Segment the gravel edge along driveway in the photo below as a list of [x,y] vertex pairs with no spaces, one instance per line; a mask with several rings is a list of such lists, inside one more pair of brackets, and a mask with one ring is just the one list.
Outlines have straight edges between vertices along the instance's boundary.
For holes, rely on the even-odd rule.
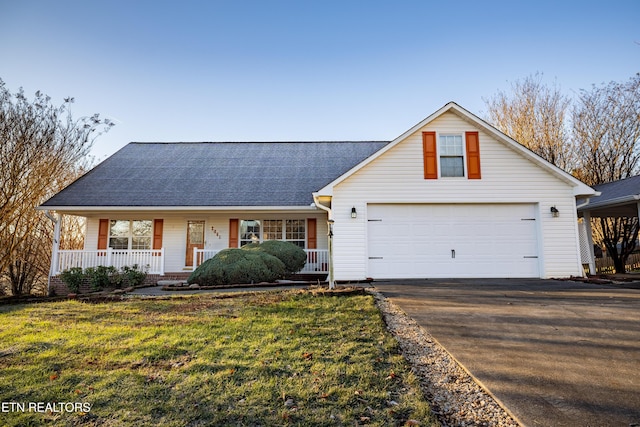
[[443,426],[483,426],[516,427],[521,426],[495,399],[474,380],[472,376],[453,359],[450,354],[412,319],[379,292],[367,289],[374,297],[377,305],[389,330],[399,343],[402,353],[411,365],[412,372],[419,378],[423,392],[432,406],[434,412]]

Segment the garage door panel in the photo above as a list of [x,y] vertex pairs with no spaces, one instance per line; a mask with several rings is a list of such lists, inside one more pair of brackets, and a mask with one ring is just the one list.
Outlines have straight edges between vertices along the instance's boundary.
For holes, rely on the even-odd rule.
[[539,277],[537,231],[535,217],[536,207],[532,204],[478,204],[456,205],[380,205],[368,205],[368,216],[377,220],[370,223],[368,231],[369,275],[374,278],[443,277]]

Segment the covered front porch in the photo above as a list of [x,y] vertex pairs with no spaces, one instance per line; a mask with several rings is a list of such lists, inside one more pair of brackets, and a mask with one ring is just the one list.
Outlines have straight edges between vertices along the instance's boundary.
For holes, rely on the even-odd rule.
[[[165,248],[149,250],[123,250],[108,248],[104,250],[58,250],[53,257],[53,270],[52,275],[56,276],[66,270],[77,267],[83,269],[100,266],[112,266],[119,269],[125,266],[137,266],[150,274],[163,276],[166,274],[187,272],[193,269],[185,268],[179,271],[167,271],[165,267]],[[307,256],[307,262],[299,274],[328,274],[328,249],[304,249]],[[203,249],[195,247],[193,251],[194,268],[216,255],[221,249]]]
[[326,236],[327,232],[326,213],[313,207],[297,210],[291,209],[276,211],[257,210],[249,211],[202,211],[192,212],[170,211],[152,211],[70,212],[70,214],[84,217],[86,221],[84,233],[84,247],[76,249],[59,248],[61,217],[69,213],[57,212],[56,219],[56,237],[53,249],[50,277],[54,277],[71,268],[88,268],[100,266],[112,266],[118,269],[136,266],[151,275],[170,277],[175,276],[184,277],[204,262],[226,248],[237,248],[249,243],[276,240],[288,241],[302,248],[307,256],[306,265],[298,274],[329,274],[329,254]]

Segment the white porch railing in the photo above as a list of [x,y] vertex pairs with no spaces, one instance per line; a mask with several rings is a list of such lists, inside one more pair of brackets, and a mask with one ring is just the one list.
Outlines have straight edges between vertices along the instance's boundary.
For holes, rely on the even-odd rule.
[[328,254],[328,250],[312,249],[305,249],[307,256],[307,261],[304,268],[298,273],[328,273],[329,258]]
[[110,248],[103,250],[58,250],[57,265],[54,266],[54,276],[65,270],[75,267],[85,268],[101,266],[112,266],[119,269],[125,266],[132,266],[137,264],[141,268],[148,268],[147,273],[164,275],[164,248],[151,250],[119,250]]
[[[309,274],[310,273],[328,273],[328,250],[322,249],[305,249],[307,256],[307,261],[304,268],[299,273]],[[221,250],[194,248],[193,256],[195,267],[199,266],[205,261],[216,255]]]
[[197,267],[207,260],[214,257],[221,250],[207,249],[200,249],[194,246],[193,256],[194,264],[194,268]]

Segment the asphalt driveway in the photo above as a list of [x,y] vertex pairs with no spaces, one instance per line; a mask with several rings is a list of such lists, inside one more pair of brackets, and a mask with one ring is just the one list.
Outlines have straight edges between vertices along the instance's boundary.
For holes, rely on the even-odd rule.
[[629,289],[567,281],[515,279],[436,279],[426,280],[374,282],[375,287],[413,318],[456,358],[459,362],[525,426],[640,426],[640,289]]

